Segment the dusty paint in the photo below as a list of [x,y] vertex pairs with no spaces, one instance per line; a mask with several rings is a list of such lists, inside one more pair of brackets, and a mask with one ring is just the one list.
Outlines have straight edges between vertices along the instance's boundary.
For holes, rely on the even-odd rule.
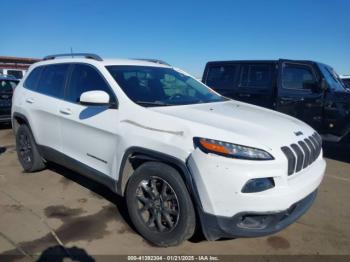
[[82,203],[86,203],[88,200],[85,198],[81,198],[77,200],[79,201],[77,202]]
[[129,123],[129,124],[145,129],[153,131],[158,132],[166,133],[175,135],[182,136],[184,135],[184,132],[182,131],[174,131],[159,129],[145,126],[135,122],[131,120],[122,120],[121,122]]

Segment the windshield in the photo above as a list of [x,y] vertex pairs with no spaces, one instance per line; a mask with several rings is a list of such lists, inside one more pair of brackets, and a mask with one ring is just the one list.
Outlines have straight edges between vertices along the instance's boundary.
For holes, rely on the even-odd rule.
[[346,88],[349,88],[350,90],[350,78],[345,78],[347,79],[342,79],[343,83],[345,84]]
[[148,107],[155,106],[163,106],[180,105],[200,103],[206,103],[224,101],[227,99],[219,95],[200,82],[187,75],[172,68],[168,68],[141,66],[107,66],[107,68],[113,77],[128,97],[136,103],[140,105]]
[[319,67],[326,80],[328,84],[331,89],[343,90],[345,89],[345,85],[344,84],[341,80],[339,76],[333,68],[327,65],[321,64],[319,64]]
[[18,81],[10,80],[0,80],[0,91],[2,91],[7,90],[5,91],[12,90],[10,91],[14,90],[14,89],[18,83]]

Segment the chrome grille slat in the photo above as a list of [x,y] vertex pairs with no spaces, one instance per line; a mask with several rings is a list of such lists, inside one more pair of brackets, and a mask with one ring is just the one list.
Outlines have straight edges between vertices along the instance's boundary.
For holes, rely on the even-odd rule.
[[304,169],[314,162],[319,156],[321,152],[322,148],[322,138],[315,132],[313,135],[306,138],[290,145],[281,147],[281,149],[288,161],[288,174],[289,176],[300,171]]

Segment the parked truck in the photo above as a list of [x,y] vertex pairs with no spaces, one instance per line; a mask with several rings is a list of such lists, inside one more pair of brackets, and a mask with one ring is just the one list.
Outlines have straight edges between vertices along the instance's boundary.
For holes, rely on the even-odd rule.
[[219,93],[227,97],[249,103],[272,109],[295,117],[307,123],[317,130],[322,136],[324,140],[329,141],[336,142],[348,140],[350,129],[350,90],[346,88],[340,78],[331,66],[321,63],[313,61],[279,59],[281,60],[227,61],[223,61],[207,62],[202,81],[207,85]]

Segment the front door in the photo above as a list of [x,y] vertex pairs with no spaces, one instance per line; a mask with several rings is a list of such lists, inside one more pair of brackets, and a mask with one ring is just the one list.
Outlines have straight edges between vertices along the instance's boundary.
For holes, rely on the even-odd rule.
[[339,141],[343,137],[350,133],[350,91],[347,89],[345,87],[335,72],[331,67],[324,64],[318,64],[320,70],[327,84],[327,91],[325,96],[324,113],[324,128],[325,138],[335,141]]
[[322,133],[323,119],[323,113],[324,93],[320,86],[320,81],[311,63],[303,62],[297,62],[285,60],[280,60],[279,63],[278,88],[278,94],[276,104],[276,110],[287,114],[297,118],[305,122],[318,131]]
[[104,78],[97,69],[90,65],[84,64],[73,64],[71,69],[70,80],[65,92],[65,100],[60,106],[62,138],[63,150],[64,154],[77,161],[85,167],[87,166],[101,173],[110,177],[114,177],[112,171],[119,142],[118,128],[119,118],[119,110],[108,106],[98,106],[94,105],[88,106],[80,104],[80,97],[83,92],[98,90],[106,91],[110,96],[110,102],[117,102],[114,93]]

